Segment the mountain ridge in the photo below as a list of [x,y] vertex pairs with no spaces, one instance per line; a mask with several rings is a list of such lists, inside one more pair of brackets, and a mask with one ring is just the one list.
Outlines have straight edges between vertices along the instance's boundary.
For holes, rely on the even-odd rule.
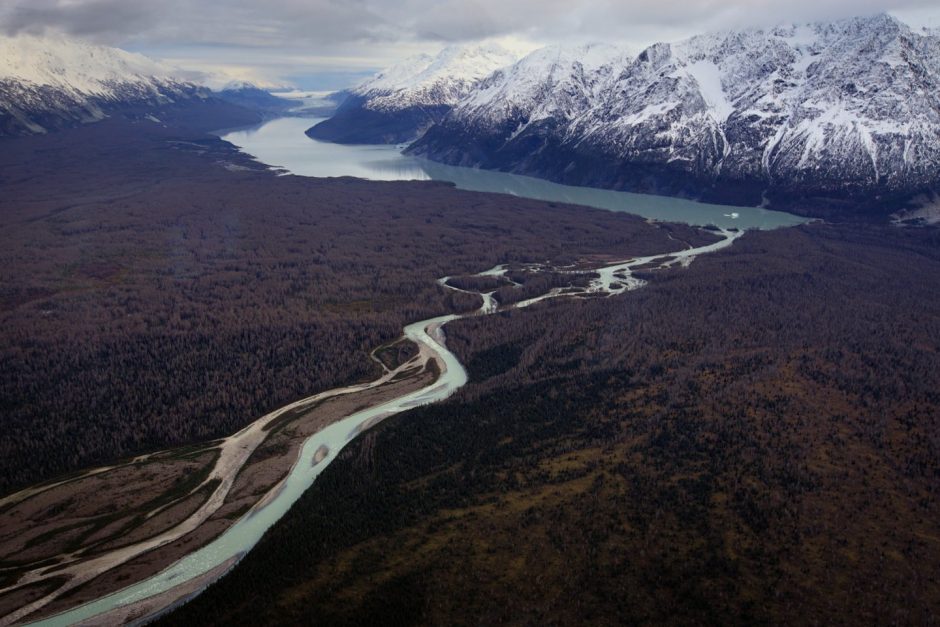
[[410,147],[406,152],[450,164],[487,168],[537,176],[571,184],[683,196],[734,204],[767,205],[792,210],[808,203],[824,211],[840,211],[844,203],[866,203],[873,212],[884,204],[895,205],[940,185],[940,38],[916,33],[891,16],[883,14],[867,18],[700,35],[674,44],[656,43],[620,67],[612,57],[613,72],[602,63],[589,76],[602,84],[577,110],[559,111],[553,104],[559,95],[551,90],[530,90],[525,106],[510,104],[504,94],[523,72],[534,82],[525,59],[488,79]]
[[340,143],[358,144],[369,143],[400,143],[414,140],[430,126],[437,123],[481,81],[494,71],[517,60],[514,54],[496,44],[485,44],[473,46],[448,46],[435,55],[422,54],[414,56],[379,73],[348,91],[348,97],[340,106],[333,117],[318,124],[306,133],[313,138]]
[[253,83],[246,81],[232,81],[213,93],[213,96],[231,104],[267,115],[282,115],[287,113],[298,106],[296,102],[274,95],[266,89],[260,87]]
[[731,30],[699,35],[674,43],[655,43],[637,54],[617,45],[553,46],[539,49],[475,82],[463,96],[431,110],[416,111],[408,105],[414,78],[434,63],[428,56],[411,61],[411,73],[395,67],[358,87],[337,115],[307,131],[311,137],[343,143],[410,143],[405,152],[444,163],[530,175],[568,184],[685,197],[719,203],[770,207],[819,216],[865,213],[884,215],[907,206],[912,198],[934,194],[940,185],[940,37],[929,31],[916,31],[888,14],[833,21]]
[[56,34],[42,35],[19,34],[0,38],[0,136],[37,134],[72,126],[99,121],[122,109],[131,108],[137,111],[154,111],[162,107],[188,101],[198,102],[211,98],[208,90],[177,76],[173,69],[140,55],[115,48],[86,43]]

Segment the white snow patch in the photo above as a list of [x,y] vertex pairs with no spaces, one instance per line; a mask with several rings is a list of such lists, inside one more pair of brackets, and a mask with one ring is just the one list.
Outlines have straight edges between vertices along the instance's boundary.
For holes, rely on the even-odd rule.
[[353,93],[369,99],[367,107],[375,109],[399,109],[415,106],[454,105],[482,80],[497,70],[513,63],[517,58],[515,54],[496,44],[485,44],[473,46],[447,46],[435,56],[424,54],[418,55],[383,71],[353,89]]
[[724,123],[733,112],[734,108],[722,86],[721,71],[718,66],[708,60],[702,60],[688,65],[681,69],[695,80],[698,85],[701,96],[707,105],[715,120],[720,123]]
[[37,36],[25,34],[21,34],[11,37],[0,37],[0,80],[8,80],[39,86],[57,88],[74,93],[104,97],[114,96],[116,85],[132,83],[146,89],[151,88],[154,80],[180,82],[173,78],[172,70],[142,55],[130,53],[119,49],[88,44],[56,35]]
[[680,103],[674,102],[666,102],[664,103],[648,105],[641,110],[637,112],[626,116],[621,119],[622,124],[627,126],[640,124],[654,117],[658,117],[663,115],[674,109]]

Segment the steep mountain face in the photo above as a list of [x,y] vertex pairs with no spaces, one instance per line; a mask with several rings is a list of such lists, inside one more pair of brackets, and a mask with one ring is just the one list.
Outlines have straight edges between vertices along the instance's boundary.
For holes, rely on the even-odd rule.
[[92,45],[58,36],[17,35],[12,37],[0,37],[0,136],[32,134],[99,120],[122,108],[133,108],[142,112],[184,100],[201,100],[208,96],[207,90],[174,77],[169,69],[143,56],[108,47]]
[[515,55],[497,45],[447,47],[435,56],[418,55],[378,74],[350,91],[348,97],[338,109],[333,117],[313,127],[308,133],[311,137],[342,143],[397,143],[413,140],[431,125],[442,120],[449,110],[474,89],[480,81],[498,69],[516,61]]
[[[520,160],[518,171],[526,170],[524,163],[548,137],[560,134],[576,120],[588,113],[604,95],[617,70],[629,61],[630,55],[623,49],[602,44],[574,47],[552,46],[537,50],[511,66],[497,71],[483,81],[439,124],[430,128],[425,135],[409,148],[410,152],[427,155],[448,163],[499,169],[509,153],[514,153],[513,160]],[[444,141],[449,134],[452,140]]]
[[940,37],[917,33],[888,15],[835,22],[699,36],[676,44],[655,44],[633,59],[615,50],[596,48],[595,53],[539,51],[491,77],[409,148],[409,152],[447,163],[505,170],[575,184],[696,197],[716,201],[752,204],[766,202],[776,207],[796,209],[806,206],[837,208],[845,203],[882,207],[940,186]]

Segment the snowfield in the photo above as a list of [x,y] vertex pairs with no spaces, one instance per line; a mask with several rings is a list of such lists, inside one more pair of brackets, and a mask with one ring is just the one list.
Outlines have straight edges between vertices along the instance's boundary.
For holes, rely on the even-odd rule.
[[351,90],[352,94],[366,98],[366,108],[385,110],[405,109],[418,106],[454,105],[464,97],[482,80],[498,69],[510,64],[517,59],[514,54],[495,44],[476,46],[448,46],[435,56],[423,54],[408,59],[380,73]]
[[14,135],[45,132],[54,128],[104,119],[111,108],[121,104],[168,104],[178,100],[205,95],[200,88],[174,76],[174,71],[141,55],[109,47],[93,45],[57,35],[40,36],[21,34],[11,37],[0,37],[0,135]]

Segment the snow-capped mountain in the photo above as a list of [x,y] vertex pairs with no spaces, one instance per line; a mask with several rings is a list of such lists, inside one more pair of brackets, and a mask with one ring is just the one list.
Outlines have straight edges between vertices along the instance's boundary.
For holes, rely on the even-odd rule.
[[378,74],[352,90],[353,94],[368,99],[368,107],[375,110],[399,110],[417,106],[455,105],[481,81],[495,71],[514,62],[516,58],[514,54],[495,44],[479,46],[448,46],[435,56],[419,55]]
[[940,187],[940,37],[916,32],[888,15],[834,22],[703,35],[675,44],[655,44],[634,58],[600,46],[591,51],[547,49],[538,51],[484,81],[409,148],[409,152],[448,163],[506,170],[572,183],[757,204],[764,199],[779,207],[825,198],[879,203]]
[[[482,126],[498,127],[524,118],[528,124],[548,119],[559,121],[573,119],[588,111],[603,94],[615,70],[621,67],[632,58],[626,49],[604,44],[593,44],[573,47],[551,46],[536,50],[511,66],[498,70],[483,81],[459,103],[460,116]],[[523,128],[517,125],[511,128],[512,133],[522,132]]]
[[434,56],[424,54],[413,57],[378,74],[349,91],[349,96],[332,118],[309,130],[311,137],[344,143],[395,143],[412,140],[432,124],[441,120],[446,113],[472,91],[480,81],[498,69],[513,63],[517,58],[514,54],[495,44],[473,46],[449,46]]
[[0,37],[0,135],[32,134],[72,125],[100,120],[120,106],[155,107],[186,99],[206,97],[206,90],[174,77],[171,70],[143,56],[108,47],[93,45],[56,35],[38,36],[22,34],[10,37]]

